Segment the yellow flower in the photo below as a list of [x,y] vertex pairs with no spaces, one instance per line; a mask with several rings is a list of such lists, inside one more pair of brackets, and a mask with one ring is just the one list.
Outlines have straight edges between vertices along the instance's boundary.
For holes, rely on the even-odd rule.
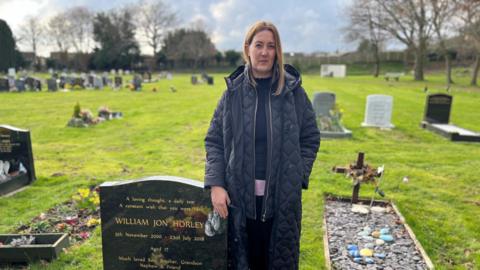
[[92,218],[88,220],[86,224],[88,227],[92,227],[100,224],[100,220],[98,219]]
[[100,201],[99,197],[97,193],[93,193],[95,194],[90,198],[89,197],[89,201],[95,205],[99,205]]
[[86,189],[78,189],[78,193],[79,193],[81,198],[85,198],[89,197],[90,193],[90,190],[85,188]]
[[73,194],[72,199],[76,201],[80,201],[83,199],[78,195],[74,195]]

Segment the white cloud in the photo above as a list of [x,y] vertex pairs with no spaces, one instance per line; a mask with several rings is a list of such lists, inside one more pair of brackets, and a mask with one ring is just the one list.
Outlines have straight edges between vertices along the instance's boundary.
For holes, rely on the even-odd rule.
[[[274,1],[242,0],[204,0],[200,1],[184,0],[164,0],[177,14],[180,20],[178,27],[189,27],[195,21],[200,19],[204,22],[213,42],[220,51],[230,49],[241,50],[243,39],[248,27],[256,21],[261,20],[272,21],[278,28],[281,35],[284,51],[304,52],[345,50],[349,45],[343,42],[340,29],[344,21],[343,8],[353,0],[310,0],[298,1],[278,0]],[[100,0],[0,0],[0,17],[8,22],[14,32],[26,17],[40,14],[45,19],[59,11],[75,6],[84,5],[95,11],[99,11],[122,6],[127,3],[136,3],[138,0],[118,0],[114,1]],[[151,52],[143,46],[142,51],[149,53]]]

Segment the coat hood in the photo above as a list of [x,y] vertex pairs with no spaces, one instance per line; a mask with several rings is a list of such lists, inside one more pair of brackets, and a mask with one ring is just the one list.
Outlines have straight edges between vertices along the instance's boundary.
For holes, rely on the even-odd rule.
[[[240,66],[233,72],[227,77],[225,79],[227,87],[230,91],[233,91],[244,82],[244,81],[248,83],[250,74],[248,71],[248,64]],[[302,81],[299,72],[292,66],[288,64],[284,64],[285,76],[285,86],[283,92],[282,90],[282,95],[289,92],[298,87],[301,86]],[[278,82],[278,76],[274,76],[274,80],[273,84],[276,85]],[[275,74],[279,74],[277,70],[275,70]]]

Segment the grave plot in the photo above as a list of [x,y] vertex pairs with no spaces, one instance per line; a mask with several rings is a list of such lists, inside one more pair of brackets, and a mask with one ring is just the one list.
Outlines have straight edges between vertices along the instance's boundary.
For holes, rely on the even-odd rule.
[[384,193],[380,188],[380,184],[384,171],[383,167],[376,168],[364,163],[364,154],[360,152],[356,162],[346,167],[333,167],[334,172],[344,173],[353,180],[353,191],[351,199],[330,194],[326,194],[324,216],[324,244],[327,269],[383,269],[387,270],[406,269],[433,269],[433,265],[412,231],[401,214],[393,203],[387,201],[370,199],[360,199],[358,196],[361,184],[369,183],[374,185],[376,193],[383,197]]
[[341,123],[342,111],[336,103],[336,98],[335,93],[327,92],[318,92],[314,94],[313,105],[314,110],[316,115],[317,124],[320,130],[320,134],[322,138],[350,138],[352,135],[351,131],[345,128]]
[[31,141],[29,131],[6,125],[0,125],[0,195],[4,195],[15,191],[27,185],[36,180]]
[[443,94],[431,94],[427,96],[425,108],[424,119],[421,123],[421,127],[434,132],[452,141],[459,141],[480,142],[480,133],[456,126],[456,125],[449,123],[451,109],[453,97],[451,95]]

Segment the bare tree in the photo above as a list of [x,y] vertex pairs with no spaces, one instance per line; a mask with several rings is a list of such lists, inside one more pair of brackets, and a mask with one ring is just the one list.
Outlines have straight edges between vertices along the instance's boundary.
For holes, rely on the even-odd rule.
[[433,34],[432,13],[425,0],[374,0],[377,6],[382,8],[381,17],[374,21],[374,25],[390,33],[395,38],[406,45],[408,49],[414,51],[415,58],[414,75],[414,80],[424,80],[424,65],[426,52],[429,40]]
[[477,79],[480,68],[480,1],[476,0],[456,0],[458,5],[458,10],[457,17],[461,19],[462,24],[460,29],[464,36],[465,41],[472,44],[475,52],[475,63],[473,68],[471,82],[469,83],[473,86],[477,86]]
[[169,8],[162,0],[152,1],[144,1],[146,0],[140,2],[137,8],[138,18],[136,22],[142,36],[145,38],[147,45],[151,47],[156,57],[161,47],[162,41],[166,34],[177,22],[177,15],[172,11]]
[[371,48],[373,54],[375,66],[374,69],[374,77],[378,77],[380,70],[380,58],[379,54],[381,48],[387,40],[387,33],[374,22],[380,21],[382,10],[371,0],[357,0],[347,8],[347,12],[349,19],[349,25],[343,29],[346,33],[345,37],[349,41],[362,41],[367,40]]
[[43,34],[44,30],[40,21],[39,17],[28,17],[24,23],[20,27],[19,37],[19,41],[24,44],[31,47],[33,54],[33,64],[34,68],[37,63],[37,50],[39,45],[42,41]]
[[49,19],[47,26],[46,31],[51,42],[55,44],[60,52],[67,52],[71,45],[69,37],[70,37],[71,23],[66,13],[59,13]]
[[92,11],[85,7],[81,6],[77,6],[70,9],[66,11],[67,16],[71,22],[69,31],[70,37],[70,41],[72,45],[78,53],[85,53],[89,51],[92,44],[93,36],[93,23],[92,23],[94,15]]
[[447,86],[453,83],[451,72],[451,56],[448,50],[446,43],[447,38],[449,33],[453,33],[452,28],[453,28],[452,21],[453,23],[453,18],[457,10],[457,6],[454,0],[428,0],[428,3],[432,12],[432,21],[433,27],[436,37],[438,41],[439,47],[445,59],[446,79]]

